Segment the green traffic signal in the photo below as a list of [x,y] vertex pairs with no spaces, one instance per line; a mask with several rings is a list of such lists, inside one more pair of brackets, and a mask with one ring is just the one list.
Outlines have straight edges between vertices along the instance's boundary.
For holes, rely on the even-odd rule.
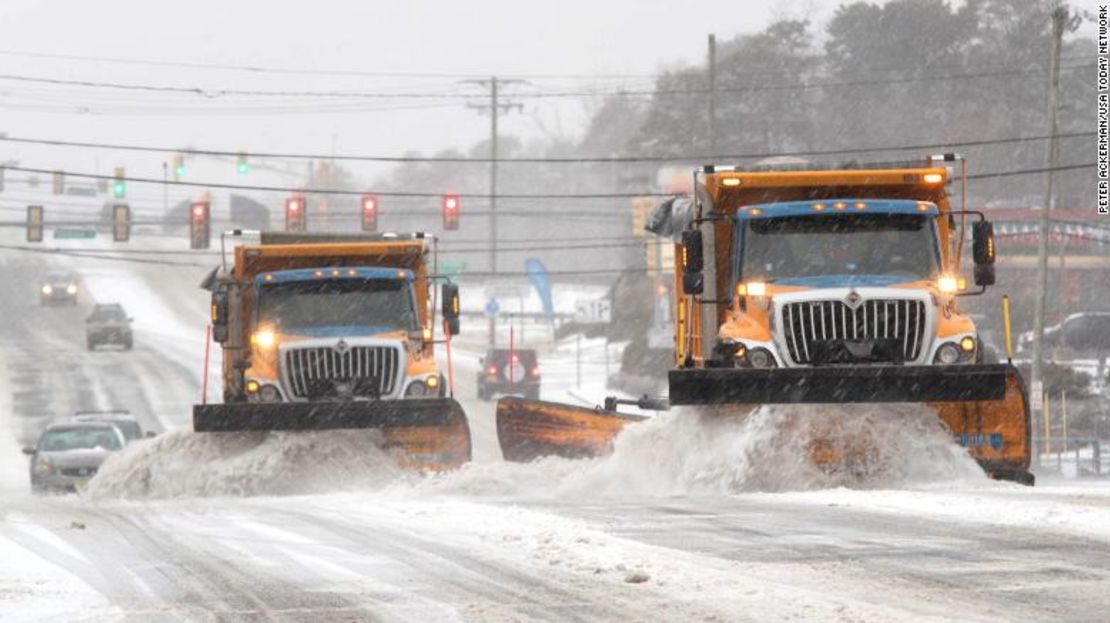
[[116,180],[113,185],[113,193],[116,198],[121,198],[125,197],[126,189],[124,180]]
[[248,164],[243,161],[239,161],[237,168],[239,175],[244,175],[248,173]]
[[186,169],[184,163],[178,164],[175,168],[175,176],[179,178],[183,178],[186,173]]

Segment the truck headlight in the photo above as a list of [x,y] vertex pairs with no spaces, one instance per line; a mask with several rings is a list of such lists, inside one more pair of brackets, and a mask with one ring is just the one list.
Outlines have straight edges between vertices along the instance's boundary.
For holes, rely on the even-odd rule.
[[44,295],[48,295],[52,294],[53,290],[52,286],[48,284],[47,285],[43,285],[41,290]]
[[935,362],[947,365],[954,364],[958,362],[960,358],[960,351],[958,346],[953,343],[945,343],[938,348],[935,358]]
[[[439,391],[437,387],[434,387],[424,381],[418,380],[411,383],[406,389],[405,396],[411,398],[425,398],[438,396]],[[438,378],[435,383],[438,386]]]
[[262,387],[258,394],[260,402],[268,403],[281,402],[282,399],[279,390],[273,385],[268,384],[263,386]]
[[77,286],[75,284],[71,284],[66,287],[66,292],[71,295],[76,295],[78,290]]
[[273,331],[269,330],[258,330],[251,337],[251,342],[257,346],[265,350],[273,347],[275,343],[275,336]]
[[764,348],[754,348],[749,351],[747,356],[748,360],[753,368],[769,368],[776,367],[776,362],[771,352]]
[[51,475],[54,471],[54,467],[52,463],[45,459],[40,459],[34,463],[34,472],[39,475]]

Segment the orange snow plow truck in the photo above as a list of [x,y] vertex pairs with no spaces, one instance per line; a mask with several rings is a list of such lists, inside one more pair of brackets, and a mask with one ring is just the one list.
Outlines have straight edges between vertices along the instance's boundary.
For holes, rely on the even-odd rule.
[[[667,229],[676,241],[675,366],[669,373],[669,406],[861,403],[925,403],[991,477],[1032,484],[1029,407],[1024,382],[1013,365],[985,363],[976,327],[958,308],[959,297],[980,294],[995,282],[993,228],[981,213],[952,208],[947,190],[954,172],[966,170],[961,156],[946,154],[918,162],[823,167],[814,163],[741,167],[706,166],[694,172],[694,197],[682,215],[673,208]],[[507,397],[498,404],[498,430],[503,453],[509,460],[529,460],[539,455],[586,456],[607,452],[616,433],[641,418],[617,412],[617,403],[666,408],[665,400],[608,401],[595,410]],[[974,290],[960,271],[965,231],[970,231]],[[819,464],[850,458],[822,452],[819,442],[811,447],[811,459]]]
[[[257,241],[235,246],[233,266],[216,268],[201,285],[212,292],[211,314],[213,339],[222,346],[223,403],[195,405],[193,417],[196,432],[346,429],[376,429],[381,445],[407,467],[442,471],[470,460],[471,444],[467,419],[460,405],[447,394],[446,383],[434,356],[436,316],[429,264],[429,247],[423,235],[232,232],[242,238],[257,237]],[[441,294],[446,333],[456,334],[459,325],[458,286],[444,283]]]

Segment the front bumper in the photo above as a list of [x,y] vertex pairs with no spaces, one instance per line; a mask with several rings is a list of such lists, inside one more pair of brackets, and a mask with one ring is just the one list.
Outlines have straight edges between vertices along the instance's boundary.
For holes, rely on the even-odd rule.
[[32,475],[31,480],[32,490],[43,492],[75,492],[84,487],[96,472],[96,468],[90,468],[89,474],[81,476],[70,476],[55,472],[50,474]]
[[109,329],[100,329],[102,330],[92,331],[87,333],[87,340],[94,341],[100,343],[125,343],[131,341],[132,337],[131,333],[128,331]]

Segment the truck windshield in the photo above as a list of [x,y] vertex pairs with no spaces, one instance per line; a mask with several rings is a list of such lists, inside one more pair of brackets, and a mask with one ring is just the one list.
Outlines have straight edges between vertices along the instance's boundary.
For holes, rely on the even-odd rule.
[[741,280],[781,281],[796,278],[827,276],[881,275],[905,277],[909,279],[930,279],[938,272],[939,261],[935,230],[931,216],[914,214],[837,214],[776,217],[748,221],[741,242],[739,273]]
[[418,328],[412,291],[408,282],[401,279],[336,279],[267,284],[260,289],[259,321],[283,329],[330,327],[372,327],[384,330],[397,330],[412,331]]

